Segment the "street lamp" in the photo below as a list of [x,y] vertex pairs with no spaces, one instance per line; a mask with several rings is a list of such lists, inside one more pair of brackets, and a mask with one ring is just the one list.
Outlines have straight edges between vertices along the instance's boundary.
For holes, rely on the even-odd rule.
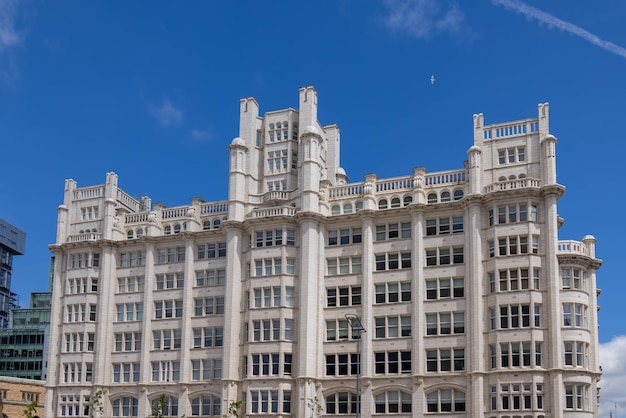
[[360,412],[360,365],[361,367],[360,354],[361,334],[366,331],[361,322],[359,317],[355,314],[346,314],[345,316],[353,332],[353,336],[355,331],[358,333],[357,348],[357,366],[356,389],[356,418],[359,418]]

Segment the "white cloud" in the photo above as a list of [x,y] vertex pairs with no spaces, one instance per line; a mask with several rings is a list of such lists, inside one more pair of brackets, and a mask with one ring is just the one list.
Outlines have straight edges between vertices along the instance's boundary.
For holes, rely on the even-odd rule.
[[419,39],[427,39],[439,32],[444,32],[459,33],[466,30],[464,27],[464,15],[460,9],[455,5],[439,0],[386,0],[386,4],[389,10],[389,15],[386,20],[387,26],[395,30],[404,31]]
[[548,13],[528,5],[518,0],[491,0],[494,5],[500,5],[518,12],[530,18],[546,24],[550,27],[554,27],[579,37],[595,45],[612,53],[626,58],[626,49],[609,41],[604,40],[582,28],[571,23],[562,20]]
[[[626,355],[626,335],[614,337],[609,343],[600,344],[600,363],[603,369],[603,373],[600,383],[601,388],[600,395],[600,405],[598,417],[608,417],[610,412],[617,406],[617,413],[622,416],[626,413],[626,393],[623,388],[626,387]],[[613,418],[618,418],[614,414]]]
[[191,136],[195,144],[196,143],[204,143],[212,141],[217,135],[215,130],[213,126],[210,126],[206,129],[200,129],[194,128],[191,132]]
[[15,27],[18,1],[16,0],[0,0],[0,53],[11,47],[22,45],[23,39],[22,34],[17,31]]
[[183,117],[183,112],[178,108],[174,106],[170,100],[167,97],[162,103],[157,105],[153,104],[149,105],[149,111],[152,116],[164,127],[168,127],[173,126],[178,124],[182,121]]

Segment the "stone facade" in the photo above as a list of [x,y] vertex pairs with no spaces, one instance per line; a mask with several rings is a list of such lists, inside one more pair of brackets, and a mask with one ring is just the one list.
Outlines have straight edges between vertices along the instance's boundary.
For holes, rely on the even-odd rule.
[[[259,116],[259,104],[252,98],[240,100],[240,134],[230,145],[229,200],[207,203],[195,197],[189,205],[168,208],[145,197],[138,201],[118,187],[118,175],[108,172],[105,184],[79,188],[74,180],[66,180],[63,204],[59,208],[56,244],[49,246],[56,259],[46,417],[69,416],[69,396],[81,412],[100,393],[104,416],[148,416],[159,397],[167,400],[166,416],[221,416],[240,400],[239,416],[292,417],[344,415],[416,417],[427,415],[463,417],[596,417],[599,378],[597,320],[595,238],[586,235],[581,241],[559,240],[557,202],[566,189],[556,181],[556,138],[549,133],[548,104],[539,104],[537,118],[486,126],[482,114],[473,116],[473,143],[462,168],[430,173],[418,167],[404,177],[379,179],[374,173],[352,184],[340,164],[340,133],[337,125],[321,125],[317,119],[317,91],[308,86],[300,89],[299,109],[278,110]],[[348,321],[357,315],[363,329]]]
[[0,376],[0,416],[3,418],[20,418],[25,416],[24,411],[27,406],[36,400],[38,405],[34,411],[36,417],[43,416],[43,409],[45,401],[45,391],[44,382],[21,378]]

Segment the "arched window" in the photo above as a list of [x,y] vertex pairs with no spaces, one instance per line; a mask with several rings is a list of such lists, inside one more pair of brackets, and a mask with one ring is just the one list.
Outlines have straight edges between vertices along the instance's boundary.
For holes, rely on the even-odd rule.
[[177,223],[174,226],[174,234],[179,234],[181,231],[181,225]]
[[134,237],[134,233],[133,230],[128,230],[127,233],[127,237],[128,239],[132,239]]
[[516,178],[516,176],[514,175],[510,175],[509,178],[509,180],[515,180]]
[[427,197],[428,204],[429,203],[437,203],[438,199],[437,198],[437,194],[435,193],[429,193]]
[[502,177],[499,177],[498,181],[506,181],[506,177],[504,176],[500,176]]
[[363,208],[363,202],[361,201],[357,201],[355,205],[356,212],[358,212],[362,210]]
[[349,392],[337,392],[326,396],[326,414],[356,414],[356,394]]
[[136,232],[136,237],[138,238],[142,237],[144,232],[142,228],[138,228]]
[[221,401],[220,397],[208,394],[204,394],[191,398],[191,416],[198,417],[206,417],[221,416]]
[[343,212],[344,214],[348,214],[352,213],[352,204],[350,203],[346,203],[343,208]]
[[138,399],[133,397],[123,397],[112,400],[112,417],[138,417]]
[[80,234],[82,234],[86,232],[84,230],[80,230],[79,233]]
[[375,396],[375,409],[376,413],[410,413],[412,410],[411,395],[412,394],[400,391],[386,391]]
[[205,220],[203,223],[203,230],[210,230],[211,228],[211,221],[209,220]]
[[166,225],[164,228],[164,234],[167,235],[171,234],[171,227],[170,225]]
[[403,205],[406,206],[407,206],[412,203],[413,199],[412,200],[412,196],[408,195],[409,196],[405,196],[403,200]]
[[159,411],[162,417],[176,417],[178,414],[178,398],[171,396],[167,395],[163,395],[156,398],[151,401],[151,410],[154,412]]
[[450,202],[451,198],[450,193],[449,191],[445,191],[441,193],[441,202]]
[[461,412],[465,411],[465,393],[452,389],[438,389],[426,394],[427,402],[427,412]]
[[213,228],[215,229],[219,229],[221,224],[221,220],[219,219],[215,219],[213,222]]
[[396,208],[400,207],[400,198],[395,197],[397,198],[391,198],[391,208]]
[[340,214],[341,209],[339,205],[333,205],[331,209],[331,213],[332,215],[336,215]]
[[464,197],[464,193],[462,189],[458,189],[454,191],[454,200],[456,201],[460,200]]
[[378,204],[378,208],[381,209],[386,209],[388,206],[388,201],[385,199],[381,199]]
[[93,227],[91,231],[94,233],[95,233],[98,231],[94,228]]
[[521,174],[517,177],[520,179],[526,178],[526,175],[525,174]]

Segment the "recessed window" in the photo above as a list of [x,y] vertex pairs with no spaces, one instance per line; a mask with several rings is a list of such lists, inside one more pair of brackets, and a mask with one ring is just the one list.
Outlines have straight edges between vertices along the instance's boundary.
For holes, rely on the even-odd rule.
[[437,194],[435,193],[429,193],[427,199],[428,203],[437,203],[438,199],[437,198]]
[[464,193],[463,190],[459,189],[458,189],[454,191],[454,200],[456,201],[460,200],[464,197]]
[[388,206],[388,201],[385,199],[381,199],[378,204],[378,208],[381,209],[386,209]]
[[450,193],[449,191],[445,191],[441,193],[441,202],[450,202],[451,198]]

